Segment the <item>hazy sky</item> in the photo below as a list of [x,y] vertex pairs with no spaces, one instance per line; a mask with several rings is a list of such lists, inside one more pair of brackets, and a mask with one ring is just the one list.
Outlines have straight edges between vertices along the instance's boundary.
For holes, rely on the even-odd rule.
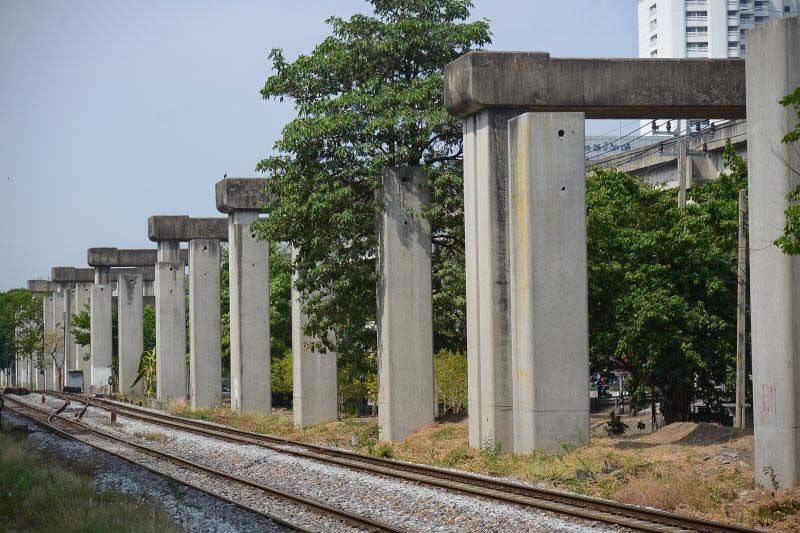
[[[282,47],[289,57],[308,51],[329,31],[324,21],[330,15],[346,16],[369,7],[363,0],[225,1],[0,0],[0,251],[0,290],[24,285],[27,279],[49,276],[51,266],[85,266],[87,248],[94,246],[147,247],[146,218],[154,214],[187,214],[191,216],[216,216],[213,184],[223,176],[254,176],[255,164],[270,151],[283,126],[293,115],[291,104],[263,101],[258,93],[269,72],[267,53],[273,47]],[[555,56],[636,57],[636,4],[631,0],[477,0],[474,16],[489,18],[494,36],[490,49],[548,51]],[[615,122],[590,125],[595,134],[614,127]]]

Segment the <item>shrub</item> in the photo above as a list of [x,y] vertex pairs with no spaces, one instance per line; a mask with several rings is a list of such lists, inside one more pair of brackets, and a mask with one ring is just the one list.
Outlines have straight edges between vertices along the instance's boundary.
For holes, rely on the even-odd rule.
[[287,350],[283,357],[277,358],[273,358],[271,364],[271,380],[273,393],[280,394],[292,394],[293,384],[293,375],[292,377],[293,365],[291,350]]
[[467,408],[468,395],[467,388],[467,359],[464,354],[442,350],[435,355],[434,362],[435,385],[439,404],[443,406],[445,412],[458,413]]

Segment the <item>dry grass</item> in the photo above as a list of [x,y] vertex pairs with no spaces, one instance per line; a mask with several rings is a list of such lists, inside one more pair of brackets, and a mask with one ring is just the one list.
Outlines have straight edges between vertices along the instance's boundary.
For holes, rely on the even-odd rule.
[[129,532],[163,532],[180,531],[158,505],[143,503],[130,496],[119,493],[99,493],[92,487],[90,479],[91,467],[84,465],[71,465],[67,468],[28,446],[24,441],[17,442],[5,433],[0,433],[0,531],[106,531]]
[[162,433],[154,432],[135,432],[133,435],[141,439],[160,443],[164,445],[170,443],[172,439],[166,435]]
[[[466,421],[440,421],[420,429],[403,442],[392,444],[379,442],[377,420],[373,418],[345,418],[303,429],[294,427],[290,411],[276,410],[272,415],[236,414],[227,409],[191,410],[184,404],[173,410],[178,415],[212,421],[251,431],[276,435],[299,441],[334,445],[364,453],[506,477],[576,492],[718,520],[784,531],[800,531],[800,491],[782,492],[775,496],[756,486],[753,473],[753,435],[711,424],[673,424],[656,432],[627,437],[608,437],[603,434],[601,420],[596,420],[598,428],[589,445],[567,447],[560,453],[507,454],[492,446],[477,450],[468,447]],[[634,428],[637,421],[627,421]]]

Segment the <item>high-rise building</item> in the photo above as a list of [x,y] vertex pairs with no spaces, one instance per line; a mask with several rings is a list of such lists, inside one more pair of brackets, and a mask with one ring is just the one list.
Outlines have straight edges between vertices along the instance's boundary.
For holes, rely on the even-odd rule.
[[751,28],[778,17],[799,14],[800,0],[638,0],[638,12],[639,57],[686,58],[735,58],[744,57],[746,53],[746,32]]

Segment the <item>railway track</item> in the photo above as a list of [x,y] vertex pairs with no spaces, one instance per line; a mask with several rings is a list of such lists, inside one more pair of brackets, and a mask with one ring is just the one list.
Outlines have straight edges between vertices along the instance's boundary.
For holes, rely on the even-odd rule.
[[18,415],[32,420],[47,429],[61,435],[81,442],[98,450],[109,453],[154,473],[163,476],[268,519],[289,529],[301,532],[310,532],[310,529],[294,524],[239,501],[226,497],[194,483],[178,478],[152,466],[117,453],[95,443],[86,441],[86,435],[98,437],[106,441],[123,445],[161,461],[165,461],[184,469],[196,472],[223,480],[230,486],[242,486],[259,491],[271,498],[280,499],[335,519],[340,523],[365,531],[378,532],[397,532],[404,531],[387,524],[343,510],[331,507],[317,501],[273,489],[257,482],[187,461],[175,455],[154,449],[91,427],[77,419],[70,419],[60,415],[72,401],[79,401],[85,405],[75,418],[82,417],[87,407],[93,403],[88,398],[77,396],[58,394],[51,395],[65,399],[64,403],[54,411],[48,411],[25,403],[4,395],[4,408]]
[[[279,437],[254,433],[203,421],[188,419],[104,399],[92,398],[89,402],[92,406],[107,410],[115,409],[119,414],[142,421],[227,441],[260,446],[278,452],[313,460],[446,489],[462,493],[549,511],[559,514],[645,531],[661,532],[674,531],[730,532],[751,532],[756,530],[740,526],[722,523],[580,495],[573,494],[434,467],[369,456],[349,451],[293,441]],[[64,398],[80,398],[86,401],[85,397],[43,390],[49,395]]]

